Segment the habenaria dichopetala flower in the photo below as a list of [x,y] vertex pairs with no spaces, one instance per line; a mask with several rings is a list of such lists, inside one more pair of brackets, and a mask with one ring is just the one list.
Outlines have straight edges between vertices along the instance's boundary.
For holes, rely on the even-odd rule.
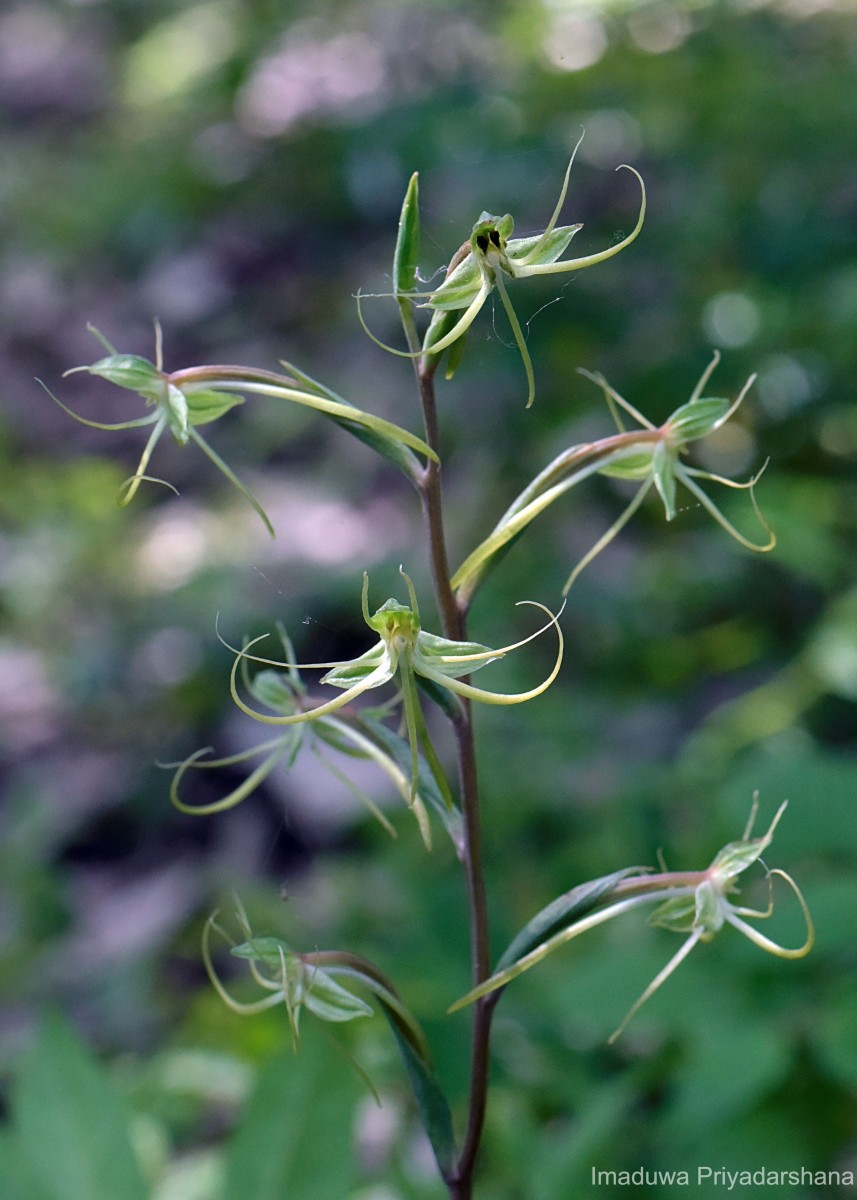
[[[401,692],[401,703],[411,754],[411,799],[417,795],[421,751],[449,808],[453,807],[449,784],[428,733],[418,696],[418,682],[464,698],[494,705],[513,705],[535,698],[549,687],[560,669],[563,653],[563,640],[556,616],[538,602],[522,601],[543,611],[551,618],[545,626],[517,642],[495,650],[477,643],[451,640],[422,630],[416,595],[411,579],[401,570],[409,594],[409,606],[391,597],[372,615],[368,607],[368,575],[364,573],[361,605],[365,623],[380,638],[374,646],[353,660],[296,665],[301,669],[325,669],[321,682],[342,690],[341,694],[324,703],[297,712],[281,714],[266,714],[246,703],[238,689],[239,670],[247,659],[284,668],[290,665],[249,654],[250,649],[262,639],[257,638],[235,654],[230,683],[233,699],[240,709],[258,721],[275,726],[292,726],[329,717],[366,693],[397,679]],[[523,692],[507,694],[481,689],[462,679],[531,641],[553,626],[559,643],[553,669],[540,684]]]
[[[643,179],[633,167],[623,163],[618,169],[630,170],[640,183],[641,199],[637,221],[631,233],[603,251],[570,259],[560,258],[582,224],[557,226],[568,188],[570,172],[582,134],[570,159],[556,207],[545,229],[538,234],[520,238],[513,238],[514,220],[510,213],[499,216],[484,211],[473,227],[469,238],[450,261],[443,284],[432,292],[399,291],[396,298],[415,301],[432,312],[432,318],[419,351],[404,352],[380,342],[359,318],[369,336],[386,350],[404,357],[437,355],[452,347],[464,337],[490,295],[496,289],[508,318],[525,370],[528,387],[527,408],[533,403],[535,388],[533,369],[524,334],[507,292],[506,282],[539,276],[569,273],[603,262],[619,253],[635,240],[643,225],[646,209],[646,194]],[[414,186],[409,189],[405,204],[416,203]],[[358,314],[361,297],[358,293]],[[397,286],[402,286],[397,274]]]
[[199,432],[199,426],[213,422],[244,401],[244,394],[257,394],[285,400],[319,411],[389,458],[416,480],[421,470],[412,450],[436,462],[438,456],[423,440],[392,423],[361,410],[288,363],[282,363],[288,374],[237,366],[209,365],[165,373],[163,366],[161,326],[156,322],[156,355],[154,364],[141,356],[119,353],[98,330],[88,327],[108,351],[108,356],[89,366],[74,368],[64,374],[87,372],[141,396],[151,411],[142,417],[115,423],[106,423],[82,418],[45,387],[49,395],[63,410],[85,425],[103,430],[122,430],[151,425],[152,429],[134,473],[120,488],[120,505],[130,504],[143,481],[166,483],[147,473],[151,456],[162,434],[168,429],[180,446],[193,441],[248,501],[273,537],[273,526],[259,502]]
[[[650,925],[689,935],[680,948],[639,997],[608,1041],[615,1041],[642,1005],[653,995],[698,944],[711,941],[727,923],[763,950],[783,959],[800,959],[810,952],[814,941],[814,928],[804,897],[790,875],[777,868],[765,868],[769,889],[769,906],[761,910],[734,904],[738,877],[761,859],[788,804],[783,801],[764,836],[750,837],[758,808],[758,795],[754,795],[750,816],[741,839],[724,846],[705,870],[639,874],[637,867],[582,885],[554,901],[531,920],[502,956],[492,977],[452,1005],[451,1012],[503,987],[558,948],[588,930],[644,904],[660,902],[649,921]],[[761,933],[747,919],[768,919],[773,913],[773,879],[784,879],[798,900],[806,928],[805,942],[797,948],[786,948]]]
[[[756,376],[750,377],[734,401],[702,394],[720,357],[717,351],[697,383],[688,402],[677,408],[660,427],[654,425],[607,383],[603,376],[583,370],[579,372],[601,387],[620,432],[595,441],[573,446],[559,455],[534,478],[503,515],[490,535],[472,552],[453,575],[452,584],[462,605],[468,604],[480,580],[496,553],[520,534],[532,520],[573,487],[595,473],[641,483],[638,490],[616,521],[575,566],[563,589],[565,595],[583,569],[616,537],[640,506],[653,487],[659,493],[668,522],[675,519],[677,486],[681,483],[739,545],[758,553],[772,550],[777,540],[760,513],[753,490],[762,471],[743,484],[685,463],[689,446],[719,430],[739,408]],[[715,482],[729,488],[749,490],[753,509],[767,536],[765,542],[755,542],[740,532],[723,514],[700,485],[699,481]],[[625,431],[618,410],[622,409],[639,423],[640,429]]]
[[[409,744],[385,723],[386,709],[369,709],[341,711],[289,726],[285,731],[250,748],[222,757],[212,758],[208,747],[197,751],[180,763],[164,764],[177,768],[170,787],[171,802],[179,811],[191,815],[212,815],[232,809],[258,789],[278,766],[291,767],[300,752],[308,748],[345,788],[357,797],[393,838],[397,831],[366,791],[353,780],[346,763],[356,760],[372,762],[387,776],[413,813],[426,848],[431,849],[432,841],[428,810],[432,808],[443,823],[459,855],[464,851],[460,810],[448,807],[423,757],[419,758],[416,789],[411,785]],[[312,709],[306,686],[296,667],[292,643],[283,629],[279,630],[286,658],[281,670],[263,669],[250,678],[246,658],[242,660],[243,685],[253,699],[278,716],[292,716]],[[189,804],[181,798],[181,790],[189,770],[219,770],[239,766],[256,759],[262,759],[241,783],[217,800],[202,804]],[[334,759],[337,755],[346,762],[339,766]]]

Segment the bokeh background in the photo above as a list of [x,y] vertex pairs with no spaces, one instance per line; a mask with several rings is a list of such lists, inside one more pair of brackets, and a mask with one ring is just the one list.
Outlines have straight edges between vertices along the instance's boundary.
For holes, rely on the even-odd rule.
[[[671,868],[701,867],[743,827],[756,788],[765,824],[784,798],[791,802],[768,859],[799,879],[819,929],[816,950],[800,964],[772,960],[731,931],[696,952],[611,1049],[605,1039],[678,943],[632,916],[558,954],[512,987],[500,1006],[480,1197],[504,1200],[614,1194],[590,1183],[594,1169],[854,1169],[857,1164],[857,889],[857,481],[857,12],[844,0],[402,2],[251,0],[10,0],[0,14],[0,712],[0,1064],[7,1102],[0,1163],[9,1167],[17,1103],[43,1011],[60,1008],[99,1058],[126,1110],[153,1200],[221,1200],[233,1128],[260,1159],[246,1105],[261,1070],[276,1130],[305,1149],[319,1129],[328,1149],[288,1195],[391,1200],[440,1197],[382,1021],[358,1022],[343,1039],[385,1096],[379,1110],[343,1056],[307,1029],[303,1054],[293,1058],[284,1011],[244,1020],[222,1007],[201,970],[199,939],[204,918],[238,891],[256,927],[302,947],[345,946],[378,961],[426,1025],[445,1085],[463,1101],[468,1019],[442,1016],[469,979],[463,890],[451,848],[423,852],[412,823],[370,773],[360,778],[388,807],[400,835],[394,843],[310,754],[227,815],[194,819],[170,809],[164,763],[206,745],[234,753],[260,736],[228,700],[228,656],[214,630],[235,641],[286,622],[305,660],[353,654],[368,646],[359,611],[360,574],[368,568],[377,605],[396,590],[402,561],[427,596],[416,501],[401,477],[339,429],[274,400],[255,399],[211,428],[211,441],[262,499],[278,528],[276,541],[198,451],[162,441],[152,467],[182,494],[149,484],[125,511],[114,500],[141,452],[144,430],[110,434],[73,423],[34,381],[40,379],[85,417],[109,422],[141,415],[137,399],[87,375],[61,375],[102,355],[89,321],[122,350],[154,357],[153,317],[161,320],[168,368],[230,361],[271,368],[286,357],[361,406],[418,429],[410,366],[373,346],[356,321],[355,291],[387,292],[398,211],[411,171],[420,171],[424,277],[446,263],[482,210],[514,213],[519,231],[539,230],[551,212],[571,147],[585,127],[564,216],[584,223],[574,251],[594,252],[632,228],[638,197],[626,161],[646,176],[650,214],[634,247],[599,268],[514,289],[537,375],[536,406],[526,412],[524,376],[501,309],[480,314],[458,373],[440,394],[452,558],[458,563],[523,485],[563,447],[611,432],[600,394],[575,369],[598,370],[655,422],[685,402],[716,346],[724,353],[710,391],[733,397],[752,371],[759,376],[738,416],[702,449],[698,465],[743,479],[771,459],[757,497],[780,542],[769,557],[742,551],[691,499],[669,526],[655,498],[575,586],[564,620],[569,650],[560,682],[537,703],[478,714],[495,953],[540,906],[577,882],[664,854]],[[493,645],[521,636],[517,598],[554,602],[570,568],[628,502],[622,486],[598,479],[556,505],[504,559],[474,605],[472,634]],[[493,687],[528,687],[551,656],[547,643],[498,668]],[[199,775],[187,794],[203,804],[239,783],[239,771]],[[366,310],[379,337],[397,338],[395,305],[378,298]],[[724,494],[723,510],[750,535],[758,529],[745,493]],[[798,908],[785,897],[775,932],[794,945],[802,936]],[[854,1193],[802,1186],[771,1193],[797,1197]]]

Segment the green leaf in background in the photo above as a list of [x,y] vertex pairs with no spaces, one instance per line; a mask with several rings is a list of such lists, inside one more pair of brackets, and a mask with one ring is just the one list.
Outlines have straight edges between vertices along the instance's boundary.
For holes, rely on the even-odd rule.
[[786,1076],[792,1061],[790,1045],[782,1029],[757,1022],[751,1025],[733,1021],[720,1021],[710,1013],[699,1024],[696,1037],[688,1047],[687,1068],[678,1082],[670,1102],[666,1126],[669,1137],[676,1143],[698,1141],[720,1122],[733,1122],[752,1109],[765,1094],[773,1090]]
[[93,1056],[63,1018],[53,1013],[46,1018],[37,1039],[24,1059],[13,1101],[21,1158],[39,1187],[34,1196],[48,1200],[146,1200],[147,1190],[129,1138],[127,1121],[119,1099]]
[[228,1155],[223,1200],[333,1200],[347,1195],[352,1182],[352,1155],[351,1138],[355,1091],[347,1063],[331,1047],[308,1035],[302,1041],[299,1055],[290,1048],[282,1050],[262,1068]]
[[3,1130],[0,1134],[0,1195],[5,1200],[49,1200],[49,1194],[38,1185],[21,1151],[20,1141],[11,1131]]

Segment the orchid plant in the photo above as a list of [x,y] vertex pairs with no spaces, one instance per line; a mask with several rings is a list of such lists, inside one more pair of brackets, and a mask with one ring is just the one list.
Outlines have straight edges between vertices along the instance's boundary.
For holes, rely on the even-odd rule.
[[[688,452],[732,418],[752,387],[752,376],[733,400],[707,394],[716,352],[687,400],[657,427],[597,373],[581,372],[600,387],[618,430],[593,442],[571,445],[534,477],[454,572],[449,567],[441,478],[436,382],[441,356],[448,351],[446,374],[451,376],[465,350],[465,335],[495,290],[509,319],[526,374],[528,408],[535,394],[535,375],[520,323],[509,300],[507,282],[580,270],[606,262],[633,244],[644,224],[647,194],[640,174],[640,211],[632,233],[606,249],[576,258],[562,258],[580,224],[560,224],[574,153],[556,207],[542,232],[515,239],[513,217],[482,214],[449,265],[440,287],[420,293],[418,179],[412,176],[402,209],[393,263],[394,290],[408,349],[392,351],[411,359],[424,423],[419,435],[359,408],[287,362],[282,373],[236,366],[203,366],[165,371],[157,323],[155,361],[119,352],[96,330],[108,356],[81,370],[139,395],[149,412],[114,424],[76,418],[99,429],[152,428],[136,469],[119,494],[126,505],[150,477],[149,462],[160,436],[168,429],[179,444],[196,443],[274,532],[261,505],[199,432],[253,396],[289,401],[320,413],[394,463],[414,489],[421,505],[436,617],[425,629],[415,584],[400,566],[407,601],[393,597],[371,612],[368,574],[364,573],[360,609],[374,642],[355,658],[301,664],[283,626],[279,631],[283,654],[268,658],[257,653],[261,637],[228,647],[233,657],[228,687],[235,706],[253,721],[276,729],[274,736],[233,754],[212,757],[206,748],[173,765],[172,802],[183,814],[214,816],[248,799],[278,767],[287,769],[307,746],[395,837],[397,817],[384,811],[384,794],[370,795],[350,778],[349,762],[371,762],[414,817],[423,845],[433,848],[430,814],[439,819],[464,870],[471,941],[472,987],[449,1011],[472,1006],[471,1078],[467,1111],[461,1131],[434,1070],[425,1034],[384,971],[351,950],[296,951],[280,937],[254,934],[240,900],[236,905],[242,940],[235,943],[214,915],[204,926],[202,956],[213,986],[232,1011],[245,1015],[282,1007],[297,1045],[302,1010],[325,1022],[345,1023],[370,1016],[377,1005],[389,1024],[442,1179],[452,1200],[471,1200],[487,1107],[492,1021],[502,991],[520,975],[581,934],[644,905],[657,904],[651,923],[686,936],[683,944],[634,1004],[613,1038],[694,949],[729,925],[762,949],[787,960],[810,952],[813,925],[801,892],[786,871],[766,868],[768,885],[782,879],[796,896],[807,928],[803,945],[789,950],[751,925],[773,911],[736,904],[737,880],[766,853],[786,806],[782,803],[763,837],[751,837],[757,802],[741,839],[724,847],[704,870],[654,873],[632,865],[575,886],[532,917],[491,970],[473,703],[517,707],[547,694],[563,665],[562,601],[556,609],[540,600],[521,600],[547,618],[539,628],[498,649],[471,638],[467,622],[473,598],[504,551],[555,501],[596,474],[638,486],[621,514],[574,567],[562,590],[566,596],[580,573],[620,533],[654,488],[668,521],[675,519],[680,484],[744,550],[767,553],[776,540],[757,507],[754,490],[762,471],[739,483],[689,464]],[[553,662],[541,681],[521,692],[476,687],[470,677],[552,631],[557,640]],[[746,489],[764,535],[755,541],[724,516],[702,484]],[[185,793],[195,772],[254,764],[244,780],[217,800],[197,805]],[[236,999],[215,962],[212,934],[224,937],[263,995],[249,1002]],[[335,695],[321,698],[305,683],[302,672],[318,670]],[[415,314],[426,307],[432,315],[422,335]],[[368,702],[378,689],[389,689],[381,703]],[[638,426],[626,430],[623,414]]]

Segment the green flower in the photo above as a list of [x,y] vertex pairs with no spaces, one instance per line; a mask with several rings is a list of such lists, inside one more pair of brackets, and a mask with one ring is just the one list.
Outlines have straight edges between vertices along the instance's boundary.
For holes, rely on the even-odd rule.
[[[681,947],[640,996],[609,1040],[616,1040],[638,1010],[670,976],[699,942],[710,942],[727,923],[763,950],[783,959],[800,959],[810,952],[814,941],[814,927],[802,894],[790,875],[779,869],[765,869],[771,895],[767,909],[759,910],[734,904],[737,878],[758,861],[770,844],[788,802],[782,803],[764,836],[750,838],[758,808],[756,794],[742,838],[723,847],[705,871],[634,874],[622,871],[572,890],[535,916],[503,955],[493,976],[452,1005],[451,1012],[503,987],[558,948],[592,928],[644,904],[660,902],[649,924],[688,935]],[[785,880],[797,897],[806,925],[806,938],[800,947],[793,949],[780,946],[748,922],[747,918],[768,919],[773,913],[772,882],[776,877]]]
[[[230,1009],[243,1015],[253,1015],[281,1004],[286,1007],[296,1047],[298,1042],[300,1014],[304,1008],[322,1021],[340,1023],[373,1015],[373,1007],[337,981],[342,979],[367,991],[378,1001],[385,1014],[424,1061],[428,1059],[428,1051],[424,1036],[418,1024],[402,1003],[391,983],[371,962],[355,954],[333,951],[295,952],[283,939],[254,935],[243,907],[236,896],[237,917],[246,941],[236,945],[217,922],[216,911],[207,921],[203,931],[202,950],[204,963],[211,982],[219,996]],[[257,1001],[241,1002],[232,997],[218,976],[212,960],[210,943],[213,930],[219,933],[230,943],[232,955],[245,961],[256,984],[268,994]]]
[[[623,453],[607,459],[599,468],[598,474],[641,482],[641,487],[618,519],[574,569],[564,588],[566,593],[585,566],[608,545],[636,511],[654,485],[663,503],[666,519],[671,522],[676,515],[676,494],[678,482],[682,484],[733,539],[747,549],[764,554],[776,546],[776,537],[763,519],[756,503],[753,490],[765,466],[745,484],[687,465],[683,460],[691,443],[705,438],[723,426],[739,407],[756,378],[752,374],[733,403],[723,398],[703,397],[702,393],[721,356],[715,351],[712,360],[700,378],[688,402],[677,409],[662,426],[656,427],[613,389],[602,376],[583,370],[578,372],[599,385],[621,429],[622,424],[614,405],[618,405],[651,434],[647,440],[639,440],[636,453]],[[764,543],[753,542],[732,525],[700,486],[697,480],[716,482],[729,488],[749,490],[754,510],[768,537]]]
[[[352,759],[373,762],[388,777],[413,813],[426,848],[431,850],[432,840],[427,808],[431,807],[439,815],[459,855],[462,851],[461,815],[457,809],[449,809],[422,757],[419,762],[415,792],[406,768],[410,754],[407,743],[383,723],[384,709],[314,717],[312,721],[290,726],[285,732],[237,754],[209,759],[210,747],[199,750],[180,763],[166,764],[177,768],[170,787],[171,802],[179,811],[192,815],[212,815],[234,808],[256,790],[279,764],[292,765],[301,749],[308,745],[327,770],[361,801],[392,837],[398,836],[394,827],[373,801],[330,757],[331,752]],[[294,663],[293,646],[284,631],[280,630],[286,657],[285,671],[261,670],[251,680],[244,670],[244,685],[254,699],[280,717],[310,711],[307,690]],[[189,805],[181,799],[180,790],[188,770],[220,769],[237,765],[265,756],[244,781],[221,798],[203,805]]]
[[[568,491],[595,473],[640,482],[640,487],[621,515],[575,567],[562,590],[566,595],[578,575],[616,536],[636,512],[653,486],[661,497],[667,520],[675,518],[677,484],[683,485],[736,541],[746,548],[760,553],[772,550],[777,539],[760,514],[753,490],[762,470],[744,484],[689,466],[684,460],[690,445],[719,429],[739,407],[756,377],[752,375],[734,402],[701,395],[720,357],[717,351],[695,387],[689,401],[676,410],[660,428],[653,425],[611,387],[603,376],[584,371],[579,372],[600,385],[620,431],[610,436],[571,447],[561,453],[532,480],[501,517],[491,534],[472,551],[450,580],[461,606],[466,608],[484,574],[500,550],[518,537],[531,521]],[[754,511],[768,536],[764,543],[755,543],[732,526],[697,481],[712,481],[733,489],[749,489]],[[625,409],[642,428],[626,432],[617,409]]]
[[634,241],[642,228],[646,209],[645,185],[638,171],[624,163],[619,169],[629,169],[639,181],[642,194],[639,214],[635,227],[629,235],[603,251],[571,259],[561,259],[573,236],[583,227],[579,224],[556,227],[566,197],[571,169],[581,136],[570,159],[557,204],[548,224],[542,233],[522,238],[513,238],[514,220],[510,214],[496,216],[484,211],[473,227],[470,237],[453,257],[442,285],[430,293],[399,293],[398,299],[423,299],[433,315],[420,351],[413,353],[399,351],[378,341],[360,318],[365,330],[374,341],[388,351],[406,357],[436,355],[451,347],[465,335],[495,287],[510,323],[525,369],[528,386],[527,408],[533,403],[535,389],[533,369],[523,332],[508,295],[505,281],[572,272],[603,262],[617,254]]
[[160,325],[156,322],[156,363],[135,355],[119,354],[97,329],[87,327],[109,352],[109,356],[89,366],[74,368],[65,375],[85,371],[141,396],[151,411],[142,417],[115,423],[97,422],[81,417],[45,388],[59,406],[82,424],[105,430],[121,430],[151,425],[151,431],[134,474],[121,486],[119,500],[123,506],[131,502],[143,481],[167,483],[146,473],[151,456],[162,434],[169,429],[178,444],[195,443],[252,506],[272,536],[275,532],[262,506],[199,432],[199,426],[213,422],[237,405],[244,403],[244,393],[265,395],[286,400],[320,411],[394,461],[416,481],[422,471],[412,451],[436,461],[438,456],[419,438],[389,422],[360,410],[285,362],[289,375],[241,367],[211,365],[168,373],[163,370],[162,337]]
[[[282,667],[289,665],[249,655],[249,651],[261,638],[255,640],[236,653],[230,680],[232,697],[240,709],[258,721],[277,726],[290,726],[329,717],[369,690],[376,689],[398,678],[411,754],[411,798],[415,798],[419,776],[419,751],[423,754],[450,810],[453,806],[449,785],[427,731],[417,693],[417,681],[444,704],[444,693],[495,705],[513,705],[535,698],[548,688],[559,671],[563,653],[563,640],[557,617],[541,604],[523,600],[546,613],[551,619],[543,628],[515,643],[495,650],[476,643],[450,640],[422,630],[415,592],[410,578],[401,570],[408,589],[410,607],[391,598],[371,616],[368,607],[368,574],[363,576],[362,609],[365,622],[380,637],[377,643],[356,659],[331,663],[301,664],[300,669],[326,669],[321,682],[343,690],[339,696],[305,711],[276,715],[263,714],[243,701],[238,690],[238,671],[246,659]],[[539,685],[524,692],[508,694],[480,689],[461,679],[524,645],[553,625],[558,639],[557,657],[550,673]]]

